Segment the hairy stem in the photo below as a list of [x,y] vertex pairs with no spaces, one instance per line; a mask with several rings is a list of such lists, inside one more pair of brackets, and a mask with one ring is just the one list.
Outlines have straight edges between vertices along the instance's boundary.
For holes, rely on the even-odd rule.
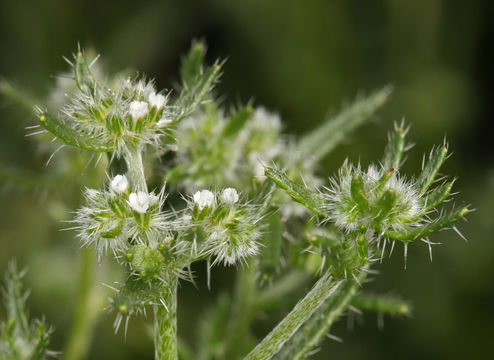
[[265,360],[269,359],[279,351],[283,345],[313,313],[319,306],[339,288],[342,282],[334,282],[330,274],[327,273],[319,279],[311,290],[275,328],[263,339],[264,340],[248,354],[245,360]]
[[155,354],[155,360],[178,360],[177,324],[176,320],[177,302],[177,293],[178,279],[173,275],[168,278],[168,287],[162,295],[163,305],[154,305],[154,332]]
[[274,359],[289,359],[300,360],[305,358],[307,354],[317,346],[323,337],[327,335],[331,327],[334,323],[350,305],[350,302],[366,277],[366,271],[361,271],[360,275],[355,279],[351,277],[343,282],[340,287],[331,298],[327,299],[312,315],[308,321],[303,325],[285,345],[281,351],[277,354]]
[[139,149],[133,148],[127,150],[124,155],[124,156],[128,171],[128,176],[132,185],[134,191],[140,191],[147,192],[147,186],[144,172],[144,168],[142,158],[142,151]]
[[64,354],[64,360],[77,360],[86,358],[87,353],[91,339],[95,323],[99,313],[91,305],[92,288],[94,281],[94,253],[89,249],[82,249],[80,260],[81,261],[76,303],[74,319]]

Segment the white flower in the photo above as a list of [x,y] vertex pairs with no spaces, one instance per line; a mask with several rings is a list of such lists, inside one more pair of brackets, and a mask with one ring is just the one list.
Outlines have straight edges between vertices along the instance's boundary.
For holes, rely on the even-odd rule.
[[131,193],[129,196],[129,200],[128,202],[131,207],[136,211],[143,214],[146,213],[147,209],[149,208],[150,202],[150,197],[147,193],[140,191],[136,194],[137,193]]
[[129,108],[129,112],[131,116],[134,120],[138,119],[147,115],[149,111],[149,107],[147,102],[141,101],[133,101],[132,103],[131,101]]
[[155,92],[151,92],[148,96],[148,101],[152,108],[153,107],[155,106],[158,110],[162,108],[164,105],[166,100],[164,96],[160,94],[156,94]]
[[215,198],[213,193],[211,191],[207,190],[201,190],[203,191],[198,191],[194,194],[193,198],[195,205],[196,203],[201,211],[204,207],[212,207],[214,203]]
[[125,175],[116,175],[112,180],[110,186],[111,190],[117,193],[122,193],[124,192],[128,189],[129,185],[128,181]]
[[224,203],[229,204],[233,204],[238,202],[239,198],[239,196],[235,188],[226,188],[222,191],[221,198],[221,199]]

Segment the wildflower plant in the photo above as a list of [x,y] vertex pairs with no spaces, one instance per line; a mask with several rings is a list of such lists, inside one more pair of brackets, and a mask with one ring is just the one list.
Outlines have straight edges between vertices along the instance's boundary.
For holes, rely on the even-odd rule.
[[[155,359],[161,359],[188,359],[302,359],[312,352],[337,319],[351,307],[391,314],[408,314],[409,304],[397,298],[365,293],[360,290],[376,262],[401,242],[406,258],[408,245],[420,239],[431,248],[430,236],[436,231],[455,227],[454,223],[470,211],[467,206],[444,210],[442,203],[450,199],[453,181],[439,175],[439,170],[449,154],[447,144],[434,148],[417,177],[406,176],[401,170],[404,152],[410,148],[405,139],[408,129],[403,123],[395,125],[382,160],[367,167],[346,160],[336,175],[326,182],[316,175],[316,166],[335,146],[386,102],[391,89],[385,88],[355,102],[299,140],[283,134],[282,123],[278,115],[251,104],[235,109],[226,109],[219,104],[212,90],[220,75],[221,63],[204,66],[205,45],[195,42],[182,63],[180,86],[174,91],[156,89],[154,82],[143,77],[104,77],[93,74],[93,65],[80,50],[71,62],[74,85],[64,101],[48,107],[36,106],[41,132],[46,130],[65,145],[101,155],[106,153],[108,159],[107,178],[102,189],[84,189],[84,203],[71,222],[82,246],[95,249],[97,258],[111,256],[126,272],[125,282],[117,285],[108,308],[116,314],[115,325],[116,330],[133,315],[154,311]],[[177,327],[177,288],[180,281],[194,281],[191,264],[203,260],[208,265],[237,265],[238,272],[233,295],[224,294],[205,316],[195,344],[178,346]],[[256,344],[251,325],[259,313],[273,307],[302,285],[314,281],[312,288],[265,338]],[[11,333],[5,325],[2,333]]]

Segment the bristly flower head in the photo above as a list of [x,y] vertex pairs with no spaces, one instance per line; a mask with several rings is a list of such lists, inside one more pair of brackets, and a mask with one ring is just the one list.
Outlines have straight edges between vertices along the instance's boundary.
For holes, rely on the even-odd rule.
[[362,227],[367,228],[379,227],[381,231],[390,229],[396,231],[401,231],[416,220],[424,208],[424,204],[420,201],[419,191],[413,183],[398,175],[396,171],[379,169],[372,165],[365,172],[359,168],[345,163],[339,171],[338,177],[331,180],[331,185],[327,188],[326,199],[326,209],[330,215],[330,219],[340,228],[348,233]]
[[[227,265],[231,265],[256,254],[259,249],[258,241],[260,236],[259,221],[263,218],[257,205],[239,202],[239,193],[233,188],[227,188],[217,193],[206,190],[196,192],[193,197],[193,201],[189,202],[189,210],[191,214],[191,220],[196,236],[195,241],[199,242],[200,256],[215,257],[213,263],[222,262]],[[202,229],[200,233],[196,232],[198,228]]]
[[156,241],[170,232],[172,227],[171,213],[165,212],[161,209],[165,199],[163,191],[158,195],[141,191],[129,193],[129,185],[125,175],[117,175],[110,181],[110,191],[101,191],[88,188],[85,193],[86,205],[78,210],[74,222],[78,225],[74,228],[79,230],[79,237],[85,247],[94,244],[100,257],[110,249],[117,255],[121,253],[133,243],[144,243],[156,246]]
[[40,122],[43,127],[68,145],[95,152],[113,152],[120,157],[126,152],[140,150],[146,145],[152,145],[160,150],[168,146],[161,141],[172,133],[171,126],[190,114],[206,100],[208,94],[219,75],[220,66],[216,64],[192,78],[191,87],[183,88],[176,100],[170,103],[166,94],[157,91],[153,82],[142,79],[121,79],[111,84],[100,77],[94,77],[84,55],[79,50],[72,64],[75,83],[78,91],[72,92],[56,116],[37,107]]

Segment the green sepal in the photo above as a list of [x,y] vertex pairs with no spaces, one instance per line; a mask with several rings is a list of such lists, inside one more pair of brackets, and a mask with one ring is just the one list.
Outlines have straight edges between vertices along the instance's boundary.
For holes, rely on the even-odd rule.
[[92,138],[88,139],[84,137],[78,132],[59,119],[47,113],[42,113],[39,118],[41,125],[47,130],[66,144],[86,150],[96,152],[109,152],[115,150],[113,146],[105,143],[98,139]]
[[252,106],[246,106],[237,112],[232,116],[227,124],[224,128],[222,133],[222,137],[230,137],[236,135],[244,126],[252,114],[253,110]]
[[404,126],[395,126],[395,131],[389,136],[389,140],[386,146],[383,161],[383,166],[388,169],[392,168],[395,169],[399,168],[401,163],[405,147],[405,137],[407,130],[402,127]]
[[439,170],[442,165],[447,158],[448,150],[447,146],[444,145],[439,147],[432,151],[428,161],[417,180],[417,185],[419,188],[419,192],[422,194],[432,185]]
[[363,181],[362,177],[359,173],[355,173],[352,178],[351,183],[351,195],[353,199],[357,205],[360,212],[364,212],[368,210],[369,203],[365,195],[364,181]]
[[323,209],[324,198],[321,194],[308,190],[303,186],[290,180],[284,173],[274,168],[269,167],[265,167],[265,175],[277,184],[281,188],[285,190],[294,200],[305,206],[316,215],[327,218],[330,215]]
[[373,220],[375,224],[379,224],[392,210],[395,204],[397,199],[397,195],[394,190],[388,189],[384,193],[378,201],[376,202],[372,211]]
[[394,315],[409,315],[411,311],[411,307],[409,303],[405,301],[394,296],[386,295],[381,295],[362,292],[355,295],[352,299],[350,304],[358,309],[363,310],[374,311],[380,313]]
[[75,57],[74,72],[74,78],[77,86],[82,92],[90,94],[94,94],[96,84],[95,80],[90,71],[88,65],[82,52],[80,50]]
[[101,237],[106,238],[113,238],[120,234],[122,230],[123,224],[123,220],[120,220],[115,227],[107,231],[101,233]]
[[391,239],[396,240],[407,242],[427,237],[430,234],[448,227],[453,223],[460,219],[465,217],[471,211],[467,206],[462,208],[454,209],[449,213],[440,217],[429,223],[419,228],[413,230],[400,232],[394,231],[386,231],[385,235]]
[[426,212],[435,208],[436,207],[448,198],[450,194],[452,189],[453,183],[447,183],[438,187],[431,193],[425,197],[424,202],[425,208],[425,212]]
[[391,87],[388,86],[372,94],[365,98],[358,100],[335,116],[331,117],[322,124],[301,138],[297,145],[298,150],[306,156],[310,156],[316,161],[321,159],[332,151],[349,133],[362,124],[378,109],[386,102],[391,92]]
[[280,212],[271,209],[270,213],[265,217],[263,222],[267,225],[266,229],[264,232],[261,242],[262,244],[260,258],[261,278],[264,280],[268,279],[276,270],[279,264],[281,252],[283,229]]

